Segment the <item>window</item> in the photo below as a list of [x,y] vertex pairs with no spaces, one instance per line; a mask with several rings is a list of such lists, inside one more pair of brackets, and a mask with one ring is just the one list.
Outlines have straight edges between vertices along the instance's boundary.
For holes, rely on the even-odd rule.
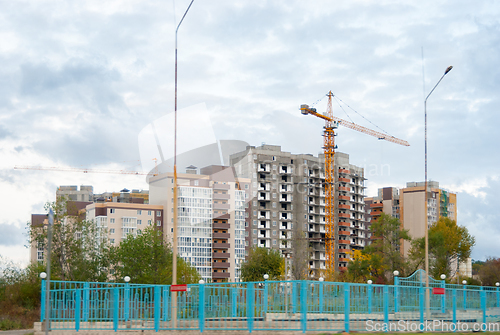
[[140,229],[137,230],[137,235],[141,235],[142,234],[142,230]]
[[275,231],[273,231],[273,236],[276,236],[277,232]]
[[113,245],[115,243],[115,239],[110,239],[110,241]]
[[199,186],[199,181],[197,180],[194,181],[194,186]]
[[257,224],[257,220],[253,220],[253,225],[256,226]]
[[115,218],[110,218],[110,223],[115,223]]
[[149,217],[150,216],[152,215],[152,211],[150,209],[148,212]]
[[142,215],[142,210],[137,210],[137,215]]
[[245,231],[245,236],[248,237],[249,236],[249,232],[247,231]]
[[277,221],[273,221],[273,226],[276,226],[277,225]]
[[249,189],[249,185],[247,184],[245,184],[245,189]]
[[253,235],[257,235],[257,231],[255,228],[253,231]]
[[115,229],[113,228],[111,228],[109,232],[110,234],[114,234],[115,233]]
[[115,209],[113,208],[110,209],[110,214],[111,214],[115,213]]
[[275,240],[273,240],[273,245],[277,245],[277,241]]
[[138,219],[140,220],[137,220],[137,224],[140,225],[142,224],[142,220]]
[[148,220],[148,225],[151,225],[152,224],[152,220]]
[[161,211],[157,211],[156,214],[157,217],[161,217]]
[[161,220],[157,220],[156,223],[157,226],[161,226],[162,222],[161,224]]

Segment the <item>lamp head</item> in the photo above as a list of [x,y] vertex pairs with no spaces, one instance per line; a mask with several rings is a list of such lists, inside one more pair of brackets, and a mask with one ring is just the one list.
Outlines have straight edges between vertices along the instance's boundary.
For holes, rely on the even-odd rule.
[[132,279],[128,276],[126,276],[123,278],[126,283],[130,282],[130,279]]
[[393,272],[394,276],[399,276],[399,272],[400,271],[396,270]]
[[496,282],[497,283],[495,284],[498,288],[500,286],[500,282]]
[[203,279],[200,279],[199,282],[199,284],[204,284],[205,283]]
[[443,274],[439,277],[443,280],[447,279],[446,278],[446,275],[444,274]]
[[466,285],[467,283],[466,279],[465,281],[464,279],[462,282],[463,285]]
[[321,276],[319,279],[320,282],[323,282],[324,280],[323,276],[322,278]]
[[45,279],[47,276],[48,275],[44,272],[41,272],[39,276],[40,276],[41,279]]
[[268,280],[269,279],[269,275],[268,274],[264,274],[263,276],[265,280]]
[[453,66],[449,66],[445,71],[444,75],[445,73],[445,75],[452,70]]
[[372,284],[374,282],[372,280],[368,280],[367,282],[368,284]]

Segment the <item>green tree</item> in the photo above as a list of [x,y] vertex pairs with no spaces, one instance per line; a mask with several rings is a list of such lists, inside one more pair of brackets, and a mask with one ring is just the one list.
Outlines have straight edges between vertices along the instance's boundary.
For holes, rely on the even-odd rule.
[[291,271],[292,275],[295,280],[304,280],[308,278],[309,265],[308,267],[310,251],[311,250],[309,242],[307,239],[307,233],[302,231],[300,223],[295,223],[292,236],[291,243],[292,248],[293,252],[292,257]]
[[[172,267],[173,253],[170,245],[163,240],[162,232],[152,227],[147,227],[139,236],[128,235],[126,239],[120,243],[120,245],[112,248],[113,269],[115,270],[115,277],[119,280],[126,276],[130,277],[132,282],[144,284],[165,284],[170,285],[172,282]],[[201,278],[195,268],[178,256],[177,263],[177,284],[186,284],[197,283]]]
[[479,277],[481,281],[482,285],[489,286],[495,286],[496,282],[500,282],[500,258],[488,258],[481,267],[479,271]]
[[364,279],[371,278],[378,282],[388,282],[394,270],[398,270],[402,275],[406,272],[407,266],[406,261],[403,256],[401,248],[401,240],[412,241],[407,229],[402,229],[400,220],[384,213],[382,213],[378,220],[371,225],[372,242],[362,252],[363,257],[358,257],[358,259],[353,261],[348,264],[348,270],[356,277],[360,276]]
[[[52,228],[51,261],[51,277],[62,280],[85,281],[104,281],[108,278],[109,252],[110,245],[106,238],[106,229],[102,227],[97,227],[95,222],[84,220],[84,214],[78,210],[74,202],[60,198],[55,202],[46,204],[45,208],[48,212],[51,207],[54,212],[54,224]],[[48,226],[35,226],[28,223],[28,240],[30,244],[47,246],[48,236]]]
[[[435,278],[439,278],[440,274],[444,274],[448,277],[452,277],[456,275],[458,266],[457,260],[461,262],[469,258],[473,247],[475,244],[475,239],[468,231],[466,227],[457,225],[456,221],[446,217],[440,217],[438,221],[433,224],[429,229],[428,233],[429,265],[429,274]],[[415,263],[420,265],[424,263],[425,257],[425,243],[424,238],[414,239],[410,253]]]
[[270,280],[279,280],[283,274],[284,264],[284,258],[281,257],[279,251],[272,249],[253,247],[250,251],[249,255],[241,267],[241,276],[243,281],[262,281],[264,274],[268,274]]

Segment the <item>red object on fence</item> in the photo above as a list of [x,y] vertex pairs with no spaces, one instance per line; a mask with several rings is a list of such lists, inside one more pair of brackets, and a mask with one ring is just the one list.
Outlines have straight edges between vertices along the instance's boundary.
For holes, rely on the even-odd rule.
[[434,287],[432,290],[432,294],[444,295],[445,293],[445,288],[440,288]]
[[185,284],[181,284],[183,285],[171,285],[171,292],[182,292],[187,291],[187,285]]

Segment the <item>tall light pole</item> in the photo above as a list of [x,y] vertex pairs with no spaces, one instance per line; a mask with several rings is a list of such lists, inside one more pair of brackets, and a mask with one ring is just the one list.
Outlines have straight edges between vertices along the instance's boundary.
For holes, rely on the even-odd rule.
[[[424,221],[425,225],[424,229],[425,235],[425,261],[426,283],[426,306],[427,314],[429,314],[430,308],[429,278],[429,266],[428,243],[428,185],[427,162],[427,101],[429,97],[433,92],[447,73],[448,73],[452,70],[453,66],[449,66],[444,73],[437,83],[427,96],[424,102],[425,126],[425,178],[424,203],[425,217]],[[429,315],[426,316],[429,318]]]
[[[175,87],[174,110],[175,121],[174,122],[174,167],[173,208],[173,252],[172,275],[172,285],[177,285],[177,227],[178,220],[177,211],[178,194],[177,171],[177,132],[177,35],[179,28],[191,6],[194,0],[192,0],[189,5],[179,23],[175,32]],[[176,328],[177,324],[177,292],[172,292],[172,315],[173,327]]]

